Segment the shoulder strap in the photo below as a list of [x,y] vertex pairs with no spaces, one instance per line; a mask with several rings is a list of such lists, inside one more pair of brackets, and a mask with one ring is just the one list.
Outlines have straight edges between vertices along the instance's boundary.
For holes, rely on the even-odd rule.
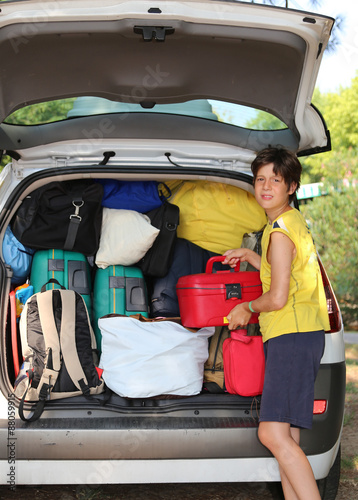
[[221,388],[216,382],[209,382],[207,381],[203,383],[203,388],[205,389],[209,392],[215,394],[224,393],[226,392],[225,389]]
[[76,307],[76,293],[73,291],[61,291],[62,313],[60,340],[63,358],[68,373],[73,383],[84,395],[89,394],[88,382],[80,362],[77,351],[75,333]]
[[79,215],[80,211],[80,208],[84,205],[84,201],[81,199],[72,200],[72,204],[75,208],[75,212],[69,216],[70,223],[69,221],[68,231],[64,245],[64,250],[72,250],[75,244],[76,239],[79,226],[83,218]]

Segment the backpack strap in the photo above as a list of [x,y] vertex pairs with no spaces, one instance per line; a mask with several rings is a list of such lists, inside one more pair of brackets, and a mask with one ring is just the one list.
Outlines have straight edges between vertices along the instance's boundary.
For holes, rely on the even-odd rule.
[[211,393],[216,394],[226,393],[226,390],[222,388],[215,382],[209,381],[211,382],[204,382],[203,384],[203,388],[207,390],[207,391]]
[[64,362],[68,373],[73,383],[85,396],[90,394],[90,390],[87,379],[84,372],[77,353],[75,334],[76,302],[74,297],[70,296],[76,292],[71,291],[64,291],[60,290],[62,306],[62,315],[60,337],[61,348]]
[[43,383],[41,389],[39,393],[39,399],[37,403],[33,407],[31,410],[32,413],[30,417],[25,417],[24,412],[24,405],[27,393],[31,385],[32,379],[32,372],[28,372],[29,381],[28,386],[20,402],[18,411],[20,418],[24,421],[28,422],[32,422],[36,420],[40,417],[44,410],[45,403],[49,396],[50,392],[53,386],[48,384]]

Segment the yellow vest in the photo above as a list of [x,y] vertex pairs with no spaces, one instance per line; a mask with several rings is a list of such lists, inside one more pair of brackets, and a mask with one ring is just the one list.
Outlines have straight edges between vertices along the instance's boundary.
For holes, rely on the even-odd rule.
[[288,333],[304,332],[330,329],[325,295],[315,247],[310,231],[304,218],[298,210],[293,209],[282,214],[272,224],[267,224],[262,237],[262,256],[260,274],[264,293],[270,290],[271,282],[271,267],[267,260],[267,250],[272,232],[279,232],[289,236],[296,248],[296,255],[291,265],[291,273],[288,300],[285,306],[280,310],[260,313],[259,320],[264,341]]

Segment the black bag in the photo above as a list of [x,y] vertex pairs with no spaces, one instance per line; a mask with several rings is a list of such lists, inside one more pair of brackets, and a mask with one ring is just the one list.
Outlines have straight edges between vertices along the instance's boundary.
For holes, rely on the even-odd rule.
[[[19,414],[22,420],[32,422],[40,417],[48,400],[58,399],[82,395],[89,398],[104,391],[104,383],[96,368],[97,354],[95,337],[91,326],[87,309],[82,296],[73,290],[67,290],[63,288],[59,289],[43,291],[31,296],[28,300],[21,315],[20,324],[21,340],[24,362],[15,382],[15,395],[21,398],[19,409]],[[34,413],[27,418],[24,414],[24,405],[25,401],[34,403],[30,409]],[[44,284],[42,291],[46,288]]]
[[38,249],[46,249],[51,248],[76,251],[88,255],[94,255],[98,249],[102,219],[102,209],[101,204],[103,193],[103,187],[99,184],[92,181],[76,180],[74,181],[53,182],[34,191],[24,199],[15,216],[12,225],[12,230],[17,239],[24,245]]
[[166,275],[170,267],[172,261],[177,232],[177,228],[179,223],[179,207],[168,202],[164,201],[160,207],[151,211],[146,214],[150,219],[152,225],[160,230],[160,231],[153,245],[138,264],[144,275],[151,277],[162,277]]
[[204,273],[206,268],[206,264],[209,258],[219,255],[215,253],[202,248],[188,240],[180,238],[177,238],[175,242],[172,262],[167,273],[164,277],[154,279],[152,284],[151,303],[151,315],[154,317],[162,316],[167,317],[173,317],[180,316],[179,305],[176,290],[176,285],[179,278],[186,275]]

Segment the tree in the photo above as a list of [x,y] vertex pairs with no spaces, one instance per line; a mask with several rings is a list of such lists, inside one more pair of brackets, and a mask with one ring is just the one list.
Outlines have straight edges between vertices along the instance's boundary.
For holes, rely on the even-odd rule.
[[358,268],[357,264],[358,248],[358,188],[350,187],[339,191],[332,191],[329,195],[320,197],[301,207],[304,216],[309,221],[318,251],[331,281],[341,308],[344,321],[347,325],[358,321]]
[[324,117],[331,135],[332,151],[304,158],[305,170],[310,172],[310,182],[316,182],[325,181],[338,188],[339,181],[352,176],[358,179],[357,165],[358,143],[358,130],[356,125],[358,122],[358,76],[353,79],[350,87],[345,88],[341,88],[339,92],[323,94],[316,88],[312,100]]
[[358,245],[357,233],[358,229],[358,133],[356,125],[358,117],[357,113],[358,103],[358,77],[355,77],[350,87],[342,89],[337,93],[322,94],[315,90],[314,99],[325,118],[331,132],[332,144],[332,151],[304,159],[312,180],[322,182],[327,195],[315,199],[300,208],[310,223],[316,244],[337,296],[345,323],[350,324],[358,321],[358,269],[357,265]]
[[72,109],[75,98],[63,99],[35,104],[27,106],[16,111],[6,118],[5,121],[11,124],[26,125],[46,123],[57,121],[64,119],[70,109]]

